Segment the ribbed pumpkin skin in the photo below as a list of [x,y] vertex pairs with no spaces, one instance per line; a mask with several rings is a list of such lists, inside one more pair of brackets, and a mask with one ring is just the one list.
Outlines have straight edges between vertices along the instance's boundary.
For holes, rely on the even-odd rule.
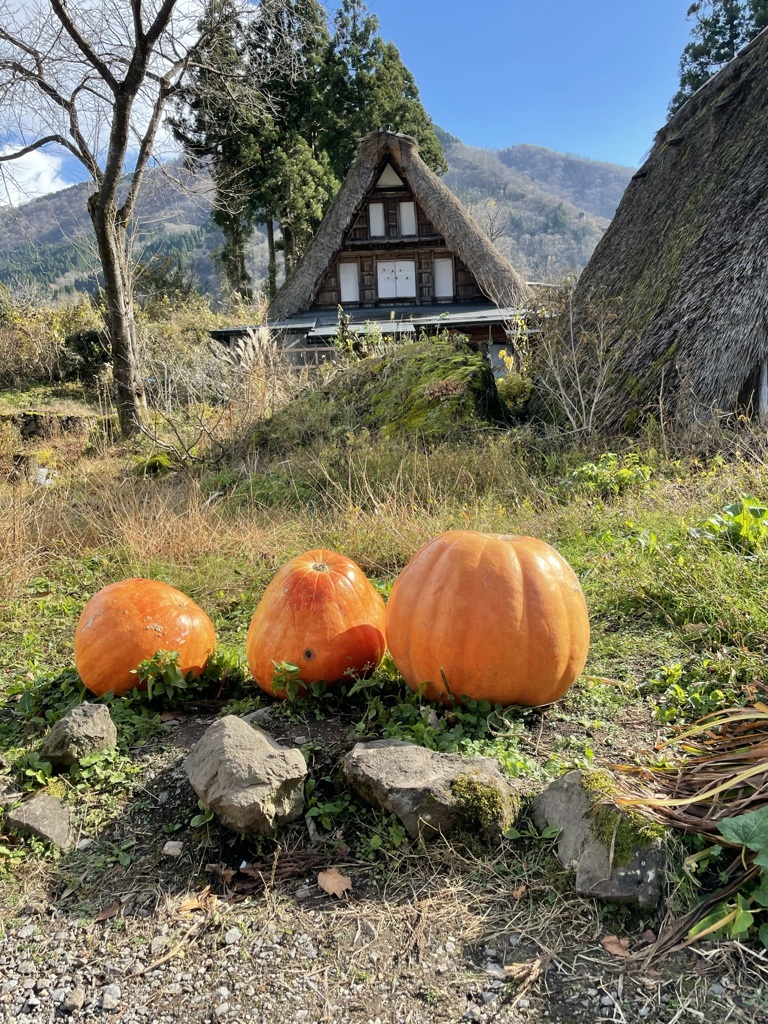
[[[395,581],[387,607],[386,634],[391,656],[409,686],[416,691],[423,682],[428,699],[472,698],[507,705],[539,706],[559,699],[584,669],[589,645],[589,618],[579,581],[568,563],[547,543],[531,537],[488,534],[461,530],[442,533],[421,548]],[[443,684],[443,673],[451,692]]]
[[75,666],[85,686],[97,696],[110,691],[120,695],[138,686],[138,678],[133,672],[143,660],[153,657],[159,650],[179,651],[179,668],[184,672],[201,673],[216,645],[215,631],[210,618],[197,604],[180,591],[166,583],[142,578],[133,578],[110,584],[95,594],[83,608],[75,634]]
[[339,553],[324,549],[315,549],[300,554],[283,566],[267,586],[252,618],[246,641],[246,653],[251,672],[258,685],[268,693],[285,698],[285,691],[273,689],[275,663],[286,662],[300,668],[297,681],[306,685],[321,681],[331,684],[340,680],[350,671],[361,675],[377,667],[386,651],[384,601],[354,561]]

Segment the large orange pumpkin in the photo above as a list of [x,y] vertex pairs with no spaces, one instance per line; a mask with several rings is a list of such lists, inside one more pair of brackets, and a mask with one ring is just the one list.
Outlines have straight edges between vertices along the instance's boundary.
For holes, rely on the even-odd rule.
[[566,561],[544,541],[529,537],[458,530],[443,533],[422,546],[394,583],[387,607],[386,634],[391,655],[408,685],[416,691],[424,682],[426,698],[448,701],[465,697],[502,704],[542,705],[559,699],[584,668],[589,644],[589,620],[585,601],[578,579]]
[[152,657],[160,650],[179,652],[178,666],[185,674],[189,672],[201,673],[216,645],[215,630],[207,614],[190,598],[167,583],[141,578],[133,578],[110,584],[95,594],[83,608],[75,634],[75,666],[85,686],[97,696],[112,690],[117,696],[137,686],[139,681],[135,671],[141,662]]
[[303,552],[285,564],[267,586],[252,618],[246,641],[246,653],[251,672],[258,685],[268,693],[285,698],[286,689],[273,686],[276,666],[286,662],[300,669],[296,678],[302,691],[313,682],[335,683],[349,673],[362,675],[376,667],[386,653],[384,601],[355,562],[340,553],[324,549]]

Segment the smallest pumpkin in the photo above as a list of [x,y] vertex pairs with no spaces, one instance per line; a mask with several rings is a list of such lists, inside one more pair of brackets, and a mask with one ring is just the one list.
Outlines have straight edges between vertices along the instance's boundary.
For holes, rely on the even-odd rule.
[[267,586],[252,618],[246,641],[246,654],[251,673],[259,686],[268,693],[284,698],[287,691],[273,685],[276,667],[284,662],[299,668],[297,679],[303,693],[311,683],[322,681],[332,685],[349,673],[364,675],[377,667],[386,652],[384,601],[355,562],[340,553],[324,549],[314,549],[298,555],[283,566]]
[[178,667],[184,673],[201,674],[216,645],[215,630],[208,615],[190,598],[167,583],[143,578],[133,578],[112,583],[96,593],[84,607],[77,625],[74,644],[75,666],[86,688],[98,697],[111,690],[118,696],[140,685],[136,671],[142,661],[152,658],[159,650],[179,652]]

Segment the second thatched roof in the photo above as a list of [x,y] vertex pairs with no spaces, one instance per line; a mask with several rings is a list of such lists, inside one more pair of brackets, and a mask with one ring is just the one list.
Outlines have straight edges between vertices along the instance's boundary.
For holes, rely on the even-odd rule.
[[617,213],[578,282],[575,298],[577,315],[597,297],[615,307],[617,325],[610,329],[611,344],[619,347],[622,362],[603,405],[605,427],[627,427],[648,412],[663,411],[681,418],[715,407],[729,411],[750,398],[759,365],[768,353],[768,34],[766,29],[705,85],[660,129],[649,157],[628,186]]
[[528,287],[506,258],[495,248],[486,235],[454,195],[420,158],[416,140],[410,136],[378,130],[361,140],[357,157],[340,188],[307,251],[291,276],[280,289],[270,305],[268,315],[270,320],[281,320],[310,309],[326,274],[342,247],[346,234],[367,194],[374,186],[385,164],[389,161],[410,187],[416,199],[433,225],[444,237],[447,247],[462,260],[485,295],[499,307],[520,307],[531,298]]

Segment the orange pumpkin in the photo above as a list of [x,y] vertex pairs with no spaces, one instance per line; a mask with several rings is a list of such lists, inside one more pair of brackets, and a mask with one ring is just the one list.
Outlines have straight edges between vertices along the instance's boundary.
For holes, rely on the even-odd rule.
[[589,644],[589,621],[585,600],[578,579],[566,561],[547,543],[530,537],[457,530],[443,533],[422,546],[394,583],[387,607],[386,634],[391,656],[409,686],[416,691],[424,682],[426,698],[448,701],[465,697],[507,705],[539,706],[559,699],[584,668]]
[[140,685],[135,671],[141,662],[154,656],[159,650],[179,651],[179,668],[185,673],[201,673],[216,645],[214,628],[207,614],[190,598],[167,583],[141,578],[133,578],[110,584],[95,594],[83,608],[75,634],[75,666],[85,686],[97,696],[112,690],[117,696]]
[[371,671],[379,664],[385,652],[385,608],[383,600],[356,563],[342,554],[324,549],[303,552],[283,566],[268,585],[253,615],[246,641],[246,653],[251,673],[260,687],[270,694],[285,698],[285,688],[273,688],[276,666],[283,662],[296,666],[302,691],[312,683],[322,681],[332,685],[349,673],[362,675]]

